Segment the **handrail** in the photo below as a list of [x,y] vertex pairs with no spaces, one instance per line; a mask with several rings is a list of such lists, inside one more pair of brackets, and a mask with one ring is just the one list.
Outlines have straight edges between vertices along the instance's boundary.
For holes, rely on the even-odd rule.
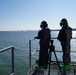
[[10,46],[2,49],[0,49],[0,53],[1,53],[8,50],[9,49],[10,49],[15,46]]
[[[34,50],[33,52],[31,52],[31,42],[32,40],[29,40],[29,68],[31,68],[31,57],[36,52],[40,50]],[[56,50],[56,52],[62,52],[62,51]],[[51,38],[51,39],[57,39],[57,38]],[[71,52],[76,52],[76,51],[71,51]],[[72,38],[72,39],[76,39],[76,38]],[[34,39],[33,39],[34,40]]]
[[[53,37],[50,39],[57,39],[57,37]],[[76,39],[76,37],[71,38],[74,39]]]
[[[60,29],[51,29],[51,31],[60,31]],[[72,31],[76,31],[76,28],[72,28]]]
[[[32,56],[35,52],[39,52],[39,50],[35,50],[31,53]],[[56,50],[55,52],[64,52],[62,51]],[[72,52],[76,52],[76,51],[69,51]]]
[[[31,39],[30,41],[29,39],[29,68],[31,68],[31,56],[37,51],[39,50],[33,50],[35,51],[31,52],[31,41],[35,39]],[[60,31],[60,29],[51,29],[51,31]],[[53,37],[50,39],[57,39],[57,37]],[[76,28],[73,28],[72,31],[76,31]],[[74,39],[76,39],[76,37],[71,38]],[[55,51],[58,52],[63,52],[61,51]],[[70,51],[72,52],[76,52],[76,51]]]
[[10,49],[12,49],[12,73],[9,75],[14,75],[14,46],[8,46],[10,47],[5,47],[7,48],[0,49],[0,53],[7,51]]

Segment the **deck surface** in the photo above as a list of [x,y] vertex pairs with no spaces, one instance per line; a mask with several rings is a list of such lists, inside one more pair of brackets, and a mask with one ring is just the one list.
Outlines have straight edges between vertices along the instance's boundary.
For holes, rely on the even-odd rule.
[[[58,65],[54,63],[55,64],[50,65],[50,75],[76,75],[75,71],[76,69],[76,64],[71,64],[71,67],[69,71],[66,71],[62,69],[60,72]],[[35,69],[36,63],[29,71],[27,74],[28,75],[48,75],[48,73],[49,69],[47,68],[48,69],[43,69],[37,70]]]

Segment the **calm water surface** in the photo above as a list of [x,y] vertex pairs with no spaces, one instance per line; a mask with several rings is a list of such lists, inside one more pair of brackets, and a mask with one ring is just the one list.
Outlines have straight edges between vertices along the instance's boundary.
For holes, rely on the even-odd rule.
[[[38,32],[39,31],[22,31],[24,32],[18,31],[14,31],[12,32],[0,32],[0,49],[13,45],[14,45],[15,49],[15,75],[26,75],[29,68],[29,61],[28,63],[29,59],[29,40],[36,36]],[[2,53],[0,53],[0,75],[10,75],[11,71],[11,50],[7,51],[6,51]],[[38,45],[39,41],[40,40],[32,40],[32,51],[37,50],[39,50],[39,43]],[[57,50],[60,50],[61,52],[61,46],[59,41],[55,39],[54,40],[55,49]],[[72,45],[71,49],[74,51],[76,48],[75,44],[76,46],[76,40],[74,39],[72,40],[71,41],[71,47]],[[39,52],[35,53],[32,57],[32,64],[38,57],[38,53]],[[71,55],[72,61],[75,61],[76,55],[75,53],[72,53]],[[57,53],[58,59],[61,60],[62,60],[62,53]],[[59,32],[51,32],[52,37],[57,37],[57,33]],[[76,34],[74,31],[73,36],[74,38],[76,35],[74,34]],[[53,61],[55,59],[53,56]]]

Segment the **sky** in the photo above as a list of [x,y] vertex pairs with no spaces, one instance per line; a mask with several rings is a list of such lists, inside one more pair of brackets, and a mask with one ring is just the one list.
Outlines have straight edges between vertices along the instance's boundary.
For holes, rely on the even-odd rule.
[[76,0],[0,0],[0,31],[8,31],[23,30],[39,30],[40,28],[40,24],[43,20],[47,21],[48,25],[49,28],[52,29],[60,29],[60,25],[59,24],[62,18],[66,18],[68,21],[69,26],[73,28],[76,28],[76,24],[75,26],[76,22]]

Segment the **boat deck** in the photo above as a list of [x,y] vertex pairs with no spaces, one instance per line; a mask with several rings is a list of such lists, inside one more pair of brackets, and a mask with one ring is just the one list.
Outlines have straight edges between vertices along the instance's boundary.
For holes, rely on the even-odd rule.
[[36,71],[35,66],[37,66],[36,62],[30,69],[27,74],[28,75],[72,75],[76,75],[76,69],[75,71],[76,67],[76,64],[74,62],[72,63],[71,64],[70,70],[66,71],[66,70],[61,69],[61,72],[60,70],[57,64],[58,63],[51,64],[50,66],[50,70],[49,74],[48,74],[49,68],[49,67],[46,69],[41,69],[37,70]]

